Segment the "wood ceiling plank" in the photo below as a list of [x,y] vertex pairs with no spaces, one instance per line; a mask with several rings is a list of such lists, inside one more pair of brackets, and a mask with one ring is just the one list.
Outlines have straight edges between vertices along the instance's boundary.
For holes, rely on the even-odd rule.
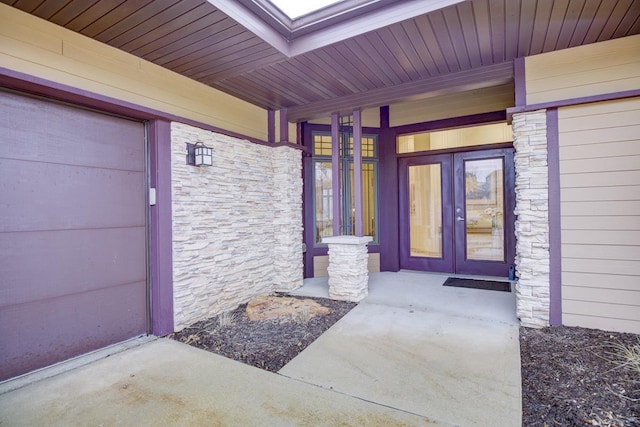
[[[375,40],[376,36],[378,37],[381,43],[378,48],[377,51],[381,53],[391,66],[395,73],[402,82],[405,82],[414,79],[420,78],[420,75],[414,67],[404,50],[391,30],[388,27],[382,28],[369,35]],[[403,32],[401,28],[399,32]]]
[[34,15],[46,20],[48,20],[56,13],[60,10],[64,8],[69,2],[69,0],[57,1],[53,1],[49,0],[42,3],[31,12]]
[[[212,57],[211,61],[191,70],[187,74],[191,77],[199,80],[206,78],[210,79],[218,70],[236,69],[249,61],[258,59],[269,55],[269,52],[275,51],[275,49],[271,48],[273,50],[265,49],[263,44],[258,44],[244,49],[238,50],[231,54],[227,54],[224,52],[218,52],[225,60],[220,60]],[[238,69],[236,72],[241,73]],[[272,64],[264,64],[268,65]]]
[[15,1],[11,0],[3,0],[2,2],[13,6],[14,7],[29,13],[31,13],[46,0],[19,0]]
[[175,67],[182,66],[191,62],[192,58],[204,57],[213,52],[216,52],[222,49],[219,44],[229,40],[235,41],[239,37],[241,42],[247,39],[247,37],[251,38],[243,28],[238,25],[234,25],[221,31],[211,35],[190,45],[181,51],[174,54],[167,55],[154,61],[159,64],[168,68],[174,69]]
[[[160,37],[175,29],[181,28],[175,24],[178,21],[183,22],[181,19],[183,15],[187,15],[187,19],[191,22],[194,18],[187,14],[194,9],[194,4],[190,1],[180,1],[162,10],[150,17],[144,20],[137,25],[127,30],[108,40],[109,44],[127,51],[126,45],[131,45],[137,48],[136,39],[151,33],[152,36]],[[200,5],[195,5],[196,8]]]
[[[201,4],[177,16],[169,18],[166,23],[163,23],[157,27],[150,30],[143,34],[125,39],[123,44],[118,47],[128,52],[132,52],[149,44],[155,44],[169,35],[174,34],[180,31],[189,32],[189,29],[194,22],[198,22],[212,10],[210,6],[206,4]],[[137,27],[136,30],[140,29],[142,27]],[[159,14],[156,18],[160,18]]]
[[518,38],[518,57],[523,57],[528,55],[531,49],[531,44],[533,36],[534,19],[535,15],[536,5],[536,1],[525,1],[521,3],[520,20],[520,26]]
[[351,44],[347,45],[351,50],[357,53],[361,53],[360,58],[363,62],[372,63],[372,68],[383,81],[385,85],[400,84],[403,80],[392,67],[391,63],[395,61],[391,52],[387,49],[382,48],[385,44],[387,40],[383,40],[378,32],[374,32],[356,37]]
[[483,65],[482,64],[478,47],[477,36],[473,30],[474,26],[473,16],[471,7],[469,3],[457,4],[455,8],[447,8],[443,10],[443,14],[447,27],[451,33],[455,34],[451,36],[454,41],[454,46],[457,52],[464,52],[465,58],[460,61],[464,68],[470,68]]
[[439,11],[431,14],[427,17],[434,34],[434,38],[436,41],[440,51],[442,52],[449,72],[456,72],[461,70],[462,68],[457,55],[448,29],[442,13]]
[[76,32],[81,32],[86,27],[95,22],[103,16],[121,5],[126,0],[119,0],[116,2],[98,1],[92,5],[81,14],[70,21],[66,23],[65,27]]
[[207,70],[212,62],[224,60],[225,56],[237,51],[247,50],[251,49],[251,53],[265,45],[261,40],[246,33],[242,33],[237,36],[225,41],[224,47],[219,45],[213,46],[209,49],[202,50],[197,52],[193,55],[189,55],[189,60],[178,66],[172,66],[171,69],[179,73],[185,73],[190,75],[196,73]]
[[422,15],[415,18],[415,20],[418,30],[423,41],[428,48],[432,58],[433,58],[437,72],[432,74],[440,75],[449,72],[448,64],[439,45],[432,28],[431,24],[426,15]]
[[288,81],[272,71],[270,66],[245,75],[242,77],[261,83],[267,90],[271,90],[284,98],[291,100],[296,105],[303,105],[309,103],[314,97],[313,93],[307,89],[306,85],[301,87],[294,87]]
[[345,96],[344,92],[337,95],[329,88],[325,88],[318,82],[318,78],[315,74],[305,74],[305,70],[299,60],[292,58],[291,60],[269,67],[269,72],[278,73],[282,75],[288,84],[288,92],[292,91],[294,87],[304,86],[309,94],[306,99],[318,100],[332,98],[336,96]]
[[110,44],[110,41],[132,30],[141,25],[145,25],[145,22],[153,19],[153,17],[171,6],[172,5],[169,3],[153,1],[134,11],[118,22],[110,26],[103,31],[93,37],[95,39],[104,43]]
[[336,59],[340,57],[339,53],[332,47],[327,47],[313,52],[320,62],[324,63],[326,67],[334,71],[335,74],[354,92],[361,92],[366,90],[374,85],[367,86],[367,84],[360,79],[353,76],[351,68],[345,65],[345,63]]
[[312,67],[324,70],[324,72],[330,75],[335,81],[340,83],[344,89],[346,93],[350,94],[359,92],[360,90],[349,80],[334,67],[331,65],[336,61],[330,61],[328,62],[322,59],[318,52],[312,52],[304,54],[305,61]]
[[432,76],[438,73],[437,68],[432,56],[421,35],[418,29],[415,19],[412,19],[401,23],[404,30],[419,54],[419,58],[424,66],[424,69],[427,74],[427,77]]
[[[635,0],[618,0],[600,34],[597,41],[602,41],[611,39],[619,25],[622,21],[627,13],[632,12],[632,8],[640,9],[640,3]],[[640,10],[639,11],[636,15],[640,15]]]
[[215,26],[207,25],[203,28],[185,36],[163,47],[157,49],[145,55],[148,60],[162,64],[170,62],[186,56],[190,53],[209,47],[213,41],[213,37],[221,37],[218,33],[226,32],[231,35],[239,34],[243,29],[230,19],[226,18],[222,21],[215,23]]
[[414,41],[407,33],[403,25],[399,24],[394,24],[389,29],[402,50],[405,56],[411,65],[416,74],[416,78],[426,78],[430,76],[426,66],[422,60]]
[[83,28],[80,32],[84,35],[93,38],[112,27],[118,24],[142,8],[154,1],[152,0],[127,0],[118,6],[112,9],[93,22],[89,25]]
[[318,89],[329,97],[348,95],[352,92],[343,85],[334,76],[331,72],[323,68],[314,67],[303,57],[299,56],[291,59],[285,63],[279,64],[297,74],[298,82],[303,85],[305,81],[309,81],[304,77],[309,77],[311,81],[318,83]]
[[[586,0],[585,4],[578,19],[578,23],[569,43],[570,47],[578,46],[586,43],[586,37],[590,27],[595,24],[595,18],[602,0]],[[610,2],[606,3],[610,6]]]
[[518,56],[518,39],[521,21],[520,20],[521,15],[520,12],[520,1],[505,1],[505,34],[504,38],[505,42],[505,58],[512,60]]
[[89,1],[85,0],[73,0],[65,5],[65,7],[56,12],[49,20],[61,26],[66,26],[67,24],[78,16],[84,13],[86,10],[95,5],[98,0]]
[[[209,36],[213,32],[211,28],[222,25],[226,28],[233,26],[233,22],[218,11],[212,11],[204,14],[197,19],[185,25],[178,30],[168,33],[161,37],[137,48],[129,51],[133,54],[143,56],[155,56],[155,54],[172,45],[174,49],[164,53],[169,53],[190,45],[194,41],[199,41]],[[226,20],[229,22],[227,26],[222,22]],[[156,58],[160,57],[164,54],[160,52]]]
[[640,2],[635,0],[628,13],[624,17],[615,31],[613,35],[613,38],[623,37],[628,34],[637,34],[639,30],[632,31],[632,30],[636,24],[636,28],[640,20]]
[[253,55],[248,55],[246,63],[222,64],[211,69],[211,75],[201,78],[201,81],[206,84],[210,84],[240,75],[249,73],[261,68],[281,61],[285,58],[284,55],[277,50],[273,48],[271,50],[260,52],[263,56],[257,53]]
[[380,78],[373,73],[369,67],[369,65],[360,60],[352,50],[344,43],[338,43],[333,46],[335,50],[339,55],[336,55],[336,59],[343,62],[344,64],[348,64],[347,67],[351,68],[353,74],[354,74],[359,78],[365,79],[370,88],[382,87],[384,84],[380,79]]
[[[605,4],[600,1],[598,7],[591,24],[588,29],[585,35],[584,40],[585,43],[592,43],[597,42],[599,38],[607,23],[611,15],[615,11],[615,7],[611,8],[611,4],[609,3]],[[615,6],[617,6],[619,2],[617,0]]]
[[569,5],[569,0],[539,0],[551,4],[552,8],[544,44],[542,48],[542,52],[549,52],[555,50],[558,38],[562,28],[562,23]]
[[553,4],[547,1],[538,1],[535,16],[535,21],[532,34],[532,38],[530,46],[530,50],[531,54],[538,54],[543,52],[545,42],[548,30],[549,30],[550,19],[552,12]]
[[491,64],[493,61],[491,36],[490,27],[490,20],[488,0],[479,0],[472,2],[473,13],[475,18],[475,28],[476,30],[478,43],[483,65]]
[[237,82],[223,81],[217,83],[211,86],[251,103],[257,104],[263,108],[276,110],[297,104],[289,99],[271,91],[266,91],[263,85],[255,85],[252,87],[253,82],[243,77],[242,81]]
[[505,35],[505,11],[504,0],[490,0],[489,6],[490,16],[493,60],[493,62],[498,63],[503,61],[506,59],[505,52],[505,44],[506,40]]
[[576,28],[577,22],[585,3],[585,0],[571,0],[568,6],[560,33],[556,45],[556,49],[564,49],[569,47],[573,34]]

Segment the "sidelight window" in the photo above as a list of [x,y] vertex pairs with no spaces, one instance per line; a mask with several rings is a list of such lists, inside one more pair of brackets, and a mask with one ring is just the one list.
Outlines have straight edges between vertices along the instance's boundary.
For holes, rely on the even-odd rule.
[[[355,235],[355,195],[354,188],[353,137],[349,127],[342,126],[339,138],[339,158],[340,176],[339,194],[335,198],[332,177],[332,140],[331,133],[313,132],[314,207],[315,245],[320,244],[323,237],[333,236],[334,234],[347,235]],[[364,234],[373,237],[376,243],[378,234],[377,213],[377,176],[378,166],[377,143],[377,135],[362,135],[362,169]],[[333,226],[333,205],[339,199],[341,216],[339,233],[334,233]]]

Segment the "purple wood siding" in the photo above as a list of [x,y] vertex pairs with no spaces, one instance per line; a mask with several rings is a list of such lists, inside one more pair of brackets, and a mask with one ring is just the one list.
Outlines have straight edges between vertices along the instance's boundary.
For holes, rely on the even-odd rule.
[[147,332],[146,192],[144,127],[141,123],[9,92],[0,92],[0,131],[3,137],[0,141],[0,336],[4,337],[0,351],[0,380],[8,378]]

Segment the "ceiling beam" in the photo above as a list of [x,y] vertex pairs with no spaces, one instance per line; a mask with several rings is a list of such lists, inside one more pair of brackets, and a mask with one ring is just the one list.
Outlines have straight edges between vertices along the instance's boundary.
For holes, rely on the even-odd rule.
[[514,78],[512,60],[503,63],[486,66],[435,77],[414,81],[384,88],[372,90],[362,93],[339,97],[294,107],[288,108],[288,117],[290,122],[297,122],[330,116],[333,113],[351,114],[354,109],[360,109],[372,108],[395,103],[411,101],[506,84],[513,82]]

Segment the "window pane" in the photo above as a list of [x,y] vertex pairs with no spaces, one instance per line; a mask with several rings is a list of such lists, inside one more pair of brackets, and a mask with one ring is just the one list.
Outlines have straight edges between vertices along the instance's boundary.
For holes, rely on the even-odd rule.
[[409,214],[410,236],[410,257],[423,257],[442,258],[442,206],[441,183],[441,164],[436,164],[409,166],[409,184],[410,210]]
[[332,144],[331,135],[313,134],[314,146],[314,155],[319,156],[331,156],[332,152]]
[[465,258],[475,260],[504,261],[504,231],[503,166],[502,159],[485,159],[481,160],[465,160],[465,198],[467,253]]
[[513,140],[512,130],[511,126],[506,123],[493,124],[469,127],[398,136],[397,141],[397,153],[406,153],[444,149],[488,144],[505,142],[509,142]]
[[315,239],[316,243],[321,243],[322,237],[333,236],[332,212],[333,208],[332,181],[332,166],[330,162],[315,162],[315,171],[314,169],[315,185]]
[[[364,219],[363,230],[365,236],[372,236],[376,242],[376,165],[373,163],[363,163],[362,168],[363,204],[363,215]],[[349,217],[349,223],[343,233],[355,236],[355,202],[354,179],[354,164],[349,163],[350,179],[349,204],[345,207]]]

